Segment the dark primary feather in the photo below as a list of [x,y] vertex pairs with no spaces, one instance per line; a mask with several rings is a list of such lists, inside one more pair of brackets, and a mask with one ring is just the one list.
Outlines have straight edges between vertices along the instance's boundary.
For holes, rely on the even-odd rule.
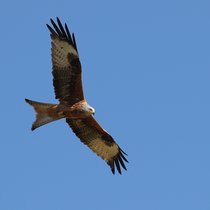
[[73,44],[75,48],[77,51],[78,53],[76,41],[74,34],[75,33],[72,34],[73,40]]
[[109,164],[111,168],[113,174],[115,174],[115,164],[116,166],[116,167],[119,173],[121,174],[121,170],[120,166],[121,166],[126,170],[127,170],[125,165],[123,161],[123,160],[128,163],[128,161],[125,157],[124,155],[128,155],[120,148],[119,149],[119,153],[112,159],[108,161],[107,162],[108,166]]
[[[121,167],[126,170],[127,170],[125,165],[123,161],[128,162],[126,158],[125,157],[126,153],[122,151],[122,149],[118,146],[114,140],[97,122],[92,116],[89,117],[84,119],[80,119],[76,120],[66,119],[66,121],[72,129],[78,138],[94,152],[103,159],[106,160],[107,163],[110,167],[113,174],[115,173],[115,168],[116,166],[118,172],[121,174]],[[113,151],[114,148],[115,154],[112,155]]]
[[47,24],[48,29],[51,33],[52,43],[52,56],[53,72],[52,70],[53,78],[53,84],[54,86],[56,99],[58,99],[62,103],[67,103],[72,106],[73,104],[84,99],[83,88],[82,90],[81,69],[81,65],[77,51],[76,40],[73,34],[73,41],[70,32],[66,24],[64,28],[61,22],[57,17],[57,25],[51,18],[51,21],[53,28]]
[[[66,33],[58,17],[57,20],[57,21],[60,29],[62,33],[61,34],[65,37],[67,37]],[[52,18],[51,21],[52,22],[53,22]],[[67,26],[67,28],[68,28],[68,27]],[[70,38],[71,38],[71,37],[70,36]]]
[[50,19],[51,22],[54,28],[54,30],[50,25],[46,24],[52,35],[55,36],[59,37],[59,39],[67,41],[68,43],[74,47],[77,52],[77,50],[76,41],[74,37],[74,34],[72,34],[73,38],[73,42],[72,39],[71,34],[69,29],[66,23],[65,24],[65,29],[64,29],[62,24],[59,18],[57,16],[57,20],[58,26],[56,24],[53,20],[54,19]]

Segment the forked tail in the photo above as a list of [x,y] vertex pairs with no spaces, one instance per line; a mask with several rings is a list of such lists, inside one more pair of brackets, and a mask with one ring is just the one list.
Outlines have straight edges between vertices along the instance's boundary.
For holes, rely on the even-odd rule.
[[33,106],[34,109],[36,113],[36,120],[33,122],[31,130],[33,131],[35,129],[41,126],[56,120],[60,119],[61,117],[56,116],[55,110],[53,114],[53,107],[57,106],[54,104],[43,103],[34,101],[27,99],[24,100],[30,105]]

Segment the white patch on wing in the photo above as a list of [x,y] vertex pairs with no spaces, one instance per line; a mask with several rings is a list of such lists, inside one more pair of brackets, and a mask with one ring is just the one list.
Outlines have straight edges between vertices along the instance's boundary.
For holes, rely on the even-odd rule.
[[57,67],[61,68],[69,66],[68,53],[72,54],[76,56],[78,56],[77,52],[76,51],[73,47],[73,46],[68,43],[69,42],[58,40],[60,39],[55,38],[52,42],[52,51],[53,65]]
[[88,146],[98,155],[102,157],[103,159],[108,160],[109,160],[118,154],[119,150],[119,148],[117,144],[115,142],[114,144],[110,146],[105,143],[101,138],[97,138],[92,140],[91,141]]

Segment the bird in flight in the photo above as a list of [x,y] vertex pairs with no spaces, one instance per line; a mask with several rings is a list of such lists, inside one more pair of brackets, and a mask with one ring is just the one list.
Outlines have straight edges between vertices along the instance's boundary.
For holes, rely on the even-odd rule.
[[58,17],[57,20],[57,24],[50,18],[52,26],[47,24],[47,28],[49,29],[51,38],[51,47],[52,65],[53,83],[55,95],[55,98],[59,100],[59,104],[42,103],[26,99],[24,100],[33,107],[36,113],[36,119],[32,125],[32,130],[53,121],[65,118],[67,123],[78,138],[94,152],[104,160],[105,160],[110,167],[113,174],[115,174],[115,167],[121,175],[121,167],[126,170],[127,170],[124,162],[128,162],[125,156],[126,154],[114,140],[112,136],[104,129],[100,125],[93,116],[95,112],[94,108],[89,105],[85,99],[82,86],[82,70],[78,52],[74,33],[71,34],[66,23],[64,27]]

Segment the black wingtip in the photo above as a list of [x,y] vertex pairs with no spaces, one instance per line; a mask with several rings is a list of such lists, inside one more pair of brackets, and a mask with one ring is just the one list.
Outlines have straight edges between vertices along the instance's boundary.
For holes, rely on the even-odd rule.
[[49,26],[51,25],[46,24],[47,27],[53,36],[55,36],[62,40],[66,41],[75,48],[75,49],[78,53],[76,42],[76,40],[74,34],[72,34],[72,37],[70,31],[66,23],[65,22],[64,27],[62,24],[59,18],[57,16],[56,21],[57,19],[57,25],[55,22],[51,17],[50,20],[50,21],[53,27]]
[[126,153],[121,150],[123,149],[119,149],[119,151],[118,155],[117,155],[111,159],[112,160],[107,161],[107,163],[110,167],[113,174],[115,174],[115,166],[117,170],[120,175],[122,175],[121,166],[126,172],[127,170],[127,169],[125,165],[124,161],[128,163],[128,161],[125,157],[124,155],[128,155]]
[[124,155],[128,156],[127,155],[120,147],[120,156],[125,162],[129,163],[129,162],[125,157]]
[[47,27],[51,34],[51,35],[56,36],[58,36],[54,30],[53,31],[52,27],[47,24],[46,25]]
[[67,34],[68,39],[71,45],[72,44],[73,46],[73,43],[70,31],[66,23],[65,24],[64,26]]
[[74,33],[72,33],[73,43],[76,50],[78,53],[76,41]]
[[116,157],[115,162],[115,164],[117,169],[119,173],[120,174],[121,174],[121,170],[119,162],[119,161]]
[[118,158],[120,163],[124,170],[128,170],[127,169],[120,155]]
[[128,155],[123,151],[120,147],[120,150],[123,154]]
[[111,167],[112,174],[115,175],[115,170],[112,168]]
[[113,175],[115,174],[115,169],[114,160],[109,160],[111,161],[107,161],[107,163],[110,167]]

